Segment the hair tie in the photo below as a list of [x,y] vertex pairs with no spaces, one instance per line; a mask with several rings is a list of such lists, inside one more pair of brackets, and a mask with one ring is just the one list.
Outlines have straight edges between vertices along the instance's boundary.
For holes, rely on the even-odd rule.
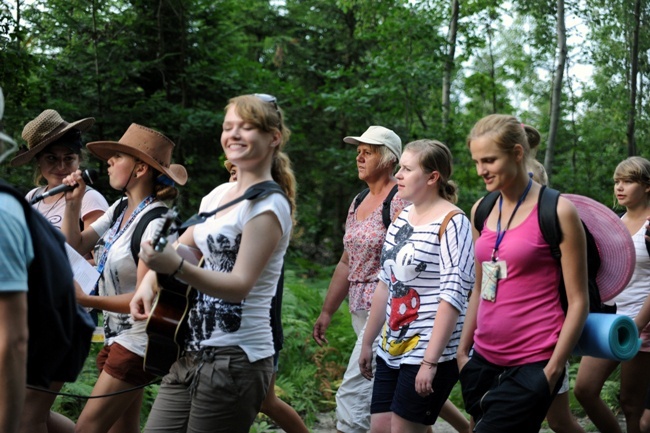
[[156,183],[157,183],[169,186],[175,186],[175,182],[170,178],[164,174],[160,174],[156,179]]

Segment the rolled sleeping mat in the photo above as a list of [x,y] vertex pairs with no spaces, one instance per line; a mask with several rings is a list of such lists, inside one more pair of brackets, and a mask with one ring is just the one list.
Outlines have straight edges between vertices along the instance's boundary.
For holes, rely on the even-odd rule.
[[583,331],[576,346],[573,351],[573,355],[584,356],[590,356],[600,358],[610,359],[618,361],[626,361],[632,359],[637,353],[641,345],[638,330],[633,320],[628,316],[617,314],[589,313]]

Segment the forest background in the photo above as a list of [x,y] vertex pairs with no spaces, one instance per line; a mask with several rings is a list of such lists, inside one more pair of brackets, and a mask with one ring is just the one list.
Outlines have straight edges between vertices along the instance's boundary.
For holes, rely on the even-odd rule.
[[[24,125],[46,108],[56,108],[68,121],[91,116],[98,120],[84,140],[117,140],[133,121],[159,130],[176,142],[175,161],[186,166],[191,177],[178,202],[183,217],[196,211],[201,197],[227,178],[219,141],[224,107],[230,97],[246,93],[269,93],[276,96],[293,135],[286,149],[293,162],[299,186],[298,221],[287,260],[298,278],[324,277],[341,254],[345,215],[353,196],[364,186],[357,178],[354,147],[341,141],[346,135],[359,135],[370,125],[382,125],[395,130],[405,143],[422,137],[443,140],[454,152],[454,179],[460,187],[460,205],[466,212],[485,191],[464,141],[474,122],[490,113],[512,114],[541,131],[543,138],[537,157],[546,167],[553,187],[565,192],[586,195],[613,206],[612,174],[617,163],[629,155],[650,156],[650,105],[648,99],[650,37],[648,0],[174,0],[0,0],[0,84],[6,96],[6,114],[1,127],[18,139]],[[0,166],[0,176],[27,191],[32,185],[32,167],[11,168]],[[98,188],[111,202],[118,197],[102,176]],[[302,299],[320,307],[324,286],[314,299]],[[90,158],[87,164],[106,172],[104,164]],[[307,343],[311,323],[300,338]]]

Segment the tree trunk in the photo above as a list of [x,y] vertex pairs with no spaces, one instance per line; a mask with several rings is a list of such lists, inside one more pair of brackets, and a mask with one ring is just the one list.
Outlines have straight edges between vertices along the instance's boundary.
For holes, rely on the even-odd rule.
[[447,55],[445,63],[443,78],[442,101],[442,108],[443,112],[442,123],[445,142],[449,142],[448,126],[449,124],[451,104],[450,101],[451,83],[451,79],[454,66],[458,19],[459,15],[459,4],[458,0],[453,0],[451,6],[451,17],[447,40],[448,46]]
[[635,135],[636,102],[637,86],[638,67],[639,57],[639,33],[641,17],[641,0],[635,0],[634,23],[634,27],[631,54],[631,71],[630,82],[629,105],[627,131],[627,140],[628,156],[635,156],[637,152],[636,148]]
[[557,0],[557,36],[558,56],[555,74],[554,75],[551,101],[550,124],[544,165],[547,172],[549,185],[551,185],[551,178],[554,155],[554,149],[557,135],[558,127],[561,117],[561,105],[563,77],[566,61],[567,54],[566,35],[565,17],[564,10],[564,0]]

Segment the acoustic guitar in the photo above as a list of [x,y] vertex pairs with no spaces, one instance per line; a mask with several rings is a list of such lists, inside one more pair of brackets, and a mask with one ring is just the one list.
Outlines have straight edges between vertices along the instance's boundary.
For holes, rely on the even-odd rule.
[[[155,375],[163,376],[168,373],[173,363],[178,359],[181,354],[187,329],[187,318],[192,303],[194,288],[166,274],[157,273],[158,287],[158,293],[146,324],[146,331],[148,339],[144,360],[144,370]],[[177,214],[173,208],[164,215],[165,221],[151,243],[156,251],[162,251],[167,243],[167,237],[174,224]],[[189,263],[201,265],[203,260],[197,250],[180,244],[176,251]]]

